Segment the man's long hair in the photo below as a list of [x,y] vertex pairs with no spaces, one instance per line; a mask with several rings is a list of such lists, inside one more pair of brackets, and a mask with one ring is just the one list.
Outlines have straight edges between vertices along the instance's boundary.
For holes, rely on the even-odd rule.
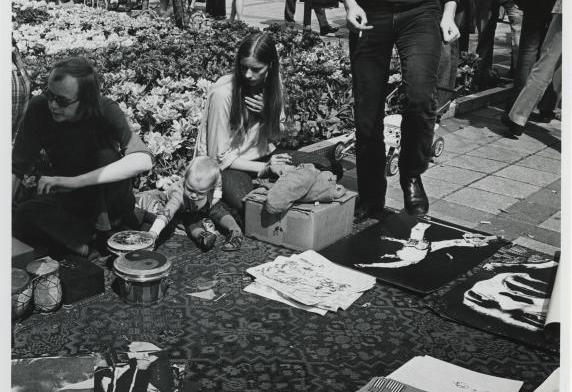
[[241,60],[248,57],[253,57],[258,61],[268,66],[267,75],[264,82],[264,89],[263,98],[264,106],[262,116],[261,134],[270,139],[275,139],[280,133],[280,119],[284,105],[284,101],[278,56],[274,39],[267,33],[255,33],[245,38],[240,45],[235,59],[233,84],[232,89],[232,99],[230,115],[230,121],[231,129],[236,132],[246,132],[249,114],[244,101],[244,91],[245,85],[241,69]]
[[78,97],[80,104],[80,108],[86,118],[101,117],[101,103],[100,80],[92,64],[86,59],[82,57],[70,57],[56,63],[52,68],[50,75],[53,81],[59,82],[69,75],[77,79],[78,83]]

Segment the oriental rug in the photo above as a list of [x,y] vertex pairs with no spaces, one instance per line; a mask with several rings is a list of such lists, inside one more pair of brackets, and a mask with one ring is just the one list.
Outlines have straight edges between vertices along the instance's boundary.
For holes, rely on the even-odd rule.
[[[321,316],[242,291],[253,279],[244,272],[247,268],[273,260],[276,256],[293,254],[290,250],[246,238],[241,251],[226,253],[215,249],[204,254],[183,236],[174,236],[159,249],[174,262],[170,286],[162,302],[148,306],[127,305],[111,288],[113,274],[105,262],[106,290],[103,294],[63,308],[52,314],[34,314],[14,328],[13,358],[87,354],[108,349],[125,350],[131,341],[146,341],[168,351],[171,364],[181,364],[182,390],[211,392],[232,391],[250,392],[267,391],[347,392],[357,390],[375,376],[387,375],[416,355],[429,355],[480,372],[524,381],[522,392],[532,392],[559,364],[559,354],[528,347],[516,342],[446,320],[431,311],[418,296],[389,285],[379,284],[362,296],[347,310]],[[213,300],[197,298],[188,294],[204,288],[209,283],[216,295]],[[358,231],[367,227],[370,222],[353,228]]]

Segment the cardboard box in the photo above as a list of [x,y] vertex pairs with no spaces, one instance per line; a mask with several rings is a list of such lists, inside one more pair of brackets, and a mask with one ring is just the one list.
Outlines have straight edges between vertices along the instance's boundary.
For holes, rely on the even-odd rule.
[[25,270],[28,263],[33,261],[34,253],[34,249],[22,242],[12,237],[12,267],[17,268],[23,269]]
[[350,233],[352,229],[355,202],[357,194],[348,190],[344,196],[331,203],[309,204],[296,204],[284,213],[273,215],[269,214],[264,208],[265,196],[257,195],[253,197],[248,197],[245,204],[245,235],[274,244],[301,251],[310,249],[319,250],[331,244]]

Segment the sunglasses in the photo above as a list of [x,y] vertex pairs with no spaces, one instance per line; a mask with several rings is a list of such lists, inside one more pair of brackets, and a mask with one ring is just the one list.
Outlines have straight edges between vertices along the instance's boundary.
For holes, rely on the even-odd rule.
[[56,95],[49,90],[50,89],[45,89],[43,92],[48,101],[55,101],[55,103],[59,106],[57,107],[63,108],[67,107],[79,101],[79,99],[71,100],[67,98],[62,96]]

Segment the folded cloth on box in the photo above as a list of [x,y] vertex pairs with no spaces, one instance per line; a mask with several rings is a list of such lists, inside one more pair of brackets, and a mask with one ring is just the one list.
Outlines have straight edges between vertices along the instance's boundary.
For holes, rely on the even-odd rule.
[[265,205],[265,209],[271,214],[277,214],[286,211],[296,202],[310,203],[315,202],[331,202],[345,194],[345,188],[337,184],[335,175],[329,171],[320,171],[312,164],[300,164],[280,176],[278,180],[273,184],[268,184],[263,188],[257,188],[250,193],[253,195],[258,195],[262,194],[267,196]]

